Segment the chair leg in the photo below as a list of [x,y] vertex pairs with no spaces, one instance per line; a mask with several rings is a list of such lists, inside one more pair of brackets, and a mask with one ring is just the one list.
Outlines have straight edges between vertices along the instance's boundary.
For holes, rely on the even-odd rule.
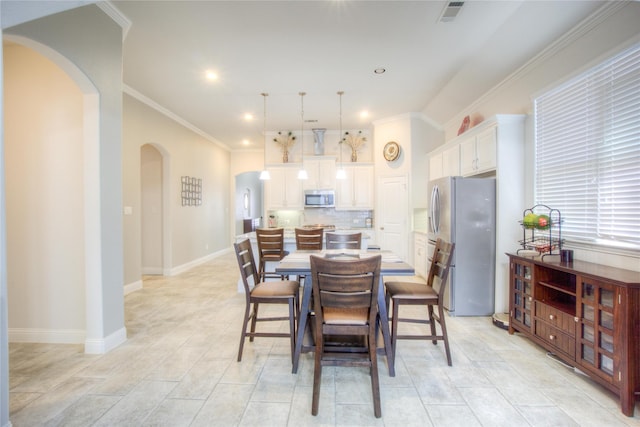
[[445,321],[444,312],[442,305],[438,305],[439,317],[439,321],[442,331],[448,365],[452,367],[452,363],[448,337]]
[[[258,317],[258,310],[259,304],[254,302],[253,307],[253,315],[251,321],[251,334],[255,333],[257,319]],[[254,342],[254,337],[252,334],[250,337],[250,342]]]
[[436,322],[434,316],[433,306],[432,305],[428,305],[428,316],[431,332],[432,337],[435,337],[432,341],[433,345],[437,345],[437,338],[435,338],[437,335],[436,326]]
[[[313,388],[312,403],[312,415],[316,416],[318,414],[320,393],[321,386],[322,366],[321,360],[323,348],[321,342],[316,343],[315,353],[314,376]],[[322,340],[322,337],[318,337],[318,341]]]
[[400,304],[397,300],[393,300],[392,304],[393,312],[392,318],[391,339],[392,353],[395,362],[396,359],[396,348],[397,342],[398,328],[399,308]]
[[289,325],[290,333],[291,355],[292,363],[294,362],[295,344],[295,319],[296,321],[295,315],[295,311],[294,304],[297,304],[295,297],[289,299]]
[[374,410],[374,414],[376,418],[381,418],[381,403],[379,385],[378,369],[377,358],[377,349],[375,336],[370,335],[368,340],[369,348],[369,356],[371,364],[370,374],[371,378],[372,394],[373,398]]
[[244,344],[246,336],[246,329],[248,324],[250,309],[250,304],[247,304],[246,306],[244,318],[243,322],[243,326],[241,332],[241,336],[240,340],[238,356],[237,361],[240,362],[242,357],[243,349]]

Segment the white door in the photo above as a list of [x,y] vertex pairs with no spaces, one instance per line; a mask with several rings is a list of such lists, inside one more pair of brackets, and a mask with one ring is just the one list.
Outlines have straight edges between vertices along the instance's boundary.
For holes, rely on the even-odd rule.
[[378,188],[379,197],[378,198],[377,238],[382,250],[390,250],[406,261],[408,260],[409,246],[410,239],[408,233],[408,199],[407,176],[395,176],[393,177],[380,177]]

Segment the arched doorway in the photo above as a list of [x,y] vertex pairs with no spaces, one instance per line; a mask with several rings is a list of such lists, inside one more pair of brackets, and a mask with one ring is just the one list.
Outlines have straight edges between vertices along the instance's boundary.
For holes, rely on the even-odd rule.
[[253,172],[246,172],[236,175],[235,180],[235,235],[243,234],[243,220],[248,219],[262,218],[263,214],[263,187],[262,183],[259,179],[260,172],[251,171]]
[[[18,67],[11,72],[19,73],[28,72],[31,81],[15,87],[8,81],[9,75],[5,71],[5,147],[13,144],[15,159],[6,158],[6,163],[29,163],[29,171],[17,168],[7,172],[7,189],[11,188],[12,194],[7,201],[7,223],[14,236],[7,236],[7,253],[19,256],[20,251],[28,254],[21,265],[12,264],[8,288],[10,314],[26,309],[18,318],[9,318],[9,339],[13,341],[60,342],[84,343],[86,353],[102,353],[105,347],[103,336],[100,214],[99,197],[100,191],[99,168],[99,98],[96,87],[74,64],[46,46],[22,37],[6,36],[3,60],[6,71],[10,65]],[[18,111],[26,93],[11,95],[10,87],[32,92],[28,96],[33,102],[29,110]],[[21,132],[25,132],[35,144],[26,145]],[[46,71],[57,75],[56,83],[52,84]],[[18,123],[26,127],[9,129],[7,125]],[[53,90],[47,94],[43,89],[48,83]],[[28,218],[15,216],[21,212],[28,213]],[[63,91],[57,86],[61,80],[65,82]],[[19,79],[27,75],[12,74]],[[17,113],[18,117],[10,118],[11,113]],[[33,276],[36,271],[43,280]],[[25,148],[33,151],[20,153]],[[33,248],[38,249],[33,257]]]
[[141,147],[140,157],[141,185],[141,267],[142,274],[157,275],[168,275],[170,271],[170,257],[169,208],[169,190],[168,186],[169,178],[168,154],[161,146],[154,144],[146,144]]

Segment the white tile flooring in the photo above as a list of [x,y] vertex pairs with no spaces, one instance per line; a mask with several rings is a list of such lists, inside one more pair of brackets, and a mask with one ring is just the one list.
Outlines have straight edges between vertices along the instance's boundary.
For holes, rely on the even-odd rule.
[[[324,368],[319,416],[310,415],[313,363],[313,354],[302,354],[299,372],[292,375],[288,341],[284,339],[259,338],[246,345],[242,363],[235,362],[245,297],[236,293],[238,272],[234,255],[230,253],[175,277],[145,277],[143,289],[126,296],[125,309],[128,342],[104,355],[84,355],[80,345],[10,344],[10,419],[13,427],[34,426],[303,426],[311,425],[342,426],[640,426],[640,404],[636,404],[635,415],[632,419],[621,414],[617,397],[582,375],[559,364],[526,339],[493,326],[489,318],[448,317],[454,367],[447,367],[442,345],[408,340],[399,343],[395,377],[389,377],[384,356],[379,359],[383,418],[374,418],[368,372],[363,368]],[[285,323],[273,322],[272,327],[286,329]]]

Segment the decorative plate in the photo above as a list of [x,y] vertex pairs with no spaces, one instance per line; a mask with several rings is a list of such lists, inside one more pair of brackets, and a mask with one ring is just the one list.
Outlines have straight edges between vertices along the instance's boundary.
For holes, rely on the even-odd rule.
[[384,158],[388,161],[394,161],[399,157],[400,151],[400,147],[398,143],[393,141],[389,141],[384,147],[383,152]]

